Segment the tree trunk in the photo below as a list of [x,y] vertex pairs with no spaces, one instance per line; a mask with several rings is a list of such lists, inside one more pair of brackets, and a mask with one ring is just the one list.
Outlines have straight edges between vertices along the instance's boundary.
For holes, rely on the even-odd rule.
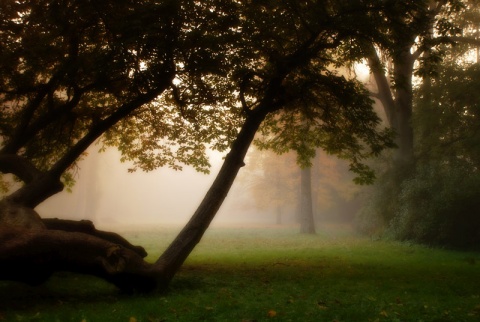
[[190,220],[175,239],[157,261],[155,265],[161,268],[163,276],[167,281],[171,280],[180,267],[197,244],[201,239],[227,195],[241,167],[245,165],[243,161],[248,150],[260,125],[267,114],[260,109],[253,111],[247,118],[231,148],[216,178],[199,206]]
[[145,292],[159,287],[161,280],[157,268],[145,262],[142,257],[133,251],[111,242],[87,234],[75,232],[68,232],[56,230],[0,227],[0,279],[20,281],[35,285],[42,283],[48,279],[55,271],[68,271],[97,276],[115,285],[121,289],[128,292],[139,291]]
[[[260,125],[268,114],[268,108],[257,107],[246,119],[215,180],[198,208],[188,223],[158,260],[152,265],[143,260],[143,250],[131,245],[116,234],[97,231],[88,222],[72,223],[67,221],[45,220],[45,226],[38,229],[28,229],[20,225],[18,227],[6,225],[0,226],[0,279],[21,281],[33,284],[43,283],[52,274],[57,271],[69,271],[93,275],[105,279],[125,291],[132,292],[166,288],[183,263],[200,240],[213,219],[229,191],[240,168],[244,166],[244,158]],[[21,196],[31,190],[24,189]],[[21,203],[13,204],[21,208]],[[9,197],[6,202],[12,203]]]
[[398,54],[394,57],[395,102],[395,113],[397,116],[397,120],[396,129],[398,137],[398,148],[396,156],[396,161],[398,165],[403,166],[413,164],[413,132],[412,121],[413,99],[413,86],[412,84],[414,60],[410,51],[411,46],[407,46],[401,49]]
[[124,291],[148,291],[160,286],[164,286],[160,271],[142,260],[147,254],[143,247],[133,245],[118,234],[96,230],[92,223],[88,221],[74,221],[54,219],[43,219],[32,209],[12,202],[8,199],[3,199],[0,203],[0,279],[7,280],[14,280],[36,285],[46,281],[55,271],[70,271],[98,276],[114,284]]
[[[42,229],[30,229],[6,226],[0,227],[0,279],[14,280],[35,284],[42,283],[52,274],[57,271],[69,271],[93,275],[105,279],[125,291],[132,292],[166,288],[173,277],[206,231],[228,193],[240,168],[244,165],[243,160],[254,137],[267,112],[257,111],[248,116],[219,173],[194,215],[168,248],[153,265],[143,261],[143,255],[139,249],[126,243],[120,238],[109,233],[96,231],[89,222],[77,223],[52,219],[45,220],[46,227]],[[62,230],[52,230],[47,227]]]
[[124,238],[116,233],[104,231],[97,230],[94,225],[90,220],[82,220],[78,221],[70,220],[66,220],[55,218],[43,218],[42,221],[46,228],[52,230],[60,230],[68,232],[79,232],[100,238],[124,247],[133,251],[143,258],[147,256],[147,253],[143,247],[133,245]]
[[277,205],[276,210],[276,225],[282,225],[282,207],[279,205]]
[[413,102],[412,83],[414,59],[410,51],[410,47],[406,46],[405,48],[399,49],[393,60],[394,65],[393,70],[394,87],[393,92],[382,67],[377,53],[371,48],[371,55],[369,58],[369,64],[375,79],[378,91],[378,97],[384,108],[390,127],[395,131],[397,136],[396,141],[398,148],[395,152],[394,157],[394,161],[397,166],[403,166],[413,164],[413,137],[412,118]]
[[305,234],[316,234],[314,219],[312,201],[311,171],[311,167],[301,169],[301,203],[300,226],[300,233]]

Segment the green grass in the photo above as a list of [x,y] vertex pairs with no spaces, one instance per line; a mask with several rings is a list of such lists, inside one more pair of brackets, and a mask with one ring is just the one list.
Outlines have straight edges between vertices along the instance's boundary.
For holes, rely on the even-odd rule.
[[[0,321],[138,321],[377,321],[480,321],[480,254],[432,249],[398,242],[373,241],[344,232],[333,234],[322,232],[315,236],[301,236],[292,228],[215,228],[210,230],[195,250],[173,282],[169,292],[137,296],[130,296],[118,293],[115,288],[95,278],[64,273],[55,275],[47,284],[34,288],[11,282],[0,282]],[[175,235],[175,230],[153,229],[142,233],[129,232],[125,234],[132,242],[145,245],[151,254],[149,259],[153,260]]]

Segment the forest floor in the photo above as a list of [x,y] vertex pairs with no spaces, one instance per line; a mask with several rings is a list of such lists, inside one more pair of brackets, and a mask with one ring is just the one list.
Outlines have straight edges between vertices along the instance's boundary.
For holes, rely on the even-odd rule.
[[[355,235],[348,230],[342,229],[333,232],[321,229],[316,236],[300,236],[296,227],[245,227],[241,228],[215,227],[208,231],[172,283],[169,292],[133,296],[119,293],[115,288],[96,278],[65,273],[58,273],[47,283],[37,288],[11,282],[0,282],[0,321],[69,321],[84,322],[123,321],[127,322],[178,321],[335,321],[342,322],[385,321],[480,321],[480,253],[462,252],[434,249],[406,243],[373,240]],[[153,261],[175,236],[177,228],[150,228],[142,231],[124,231],[123,235],[136,244],[144,246],[150,254],[148,260]]]

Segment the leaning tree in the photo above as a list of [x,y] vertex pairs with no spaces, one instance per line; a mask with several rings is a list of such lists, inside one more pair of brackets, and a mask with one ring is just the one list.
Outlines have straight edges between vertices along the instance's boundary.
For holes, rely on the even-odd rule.
[[[273,141],[263,144],[280,149],[294,149],[307,160],[313,148],[320,147],[351,161],[352,170],[364,181],[372,181],[372,173],[361,161],[392,145],[390,131],[381,128],[367,91],[357,82],[337,74],[332,70],[348,62],[336,51],[340,45],[371,37],[351,24],[368,18],[372,8],[363,1],[201,1],[81,1],[69,0],[47,1],[12,1],[1,3],[2,42],[0,79],[0,129],[1,133],[0,172],[13,175],[24,184],[2,199],[0,206],[0,278],[35,283],[44,282],[54,271],[65,270],[99,276],[125,290],[145,291],[166,287],[205,232],[231,187],[257,131]],[[34,207],[70,183],[72,169],[88,147],[97,140],[119,148],[125,159],[133,160],[136,167],[148,170],[161,166],[180,167],[181,163],[189,164],[206,172],[209,163],[204,154],[207,147],[228,152],[218,175],[189,222],[155,263],[143,261],[144,249],[129,244],[118,235],[97,231],[90,223],[43,220],[33,211]]]

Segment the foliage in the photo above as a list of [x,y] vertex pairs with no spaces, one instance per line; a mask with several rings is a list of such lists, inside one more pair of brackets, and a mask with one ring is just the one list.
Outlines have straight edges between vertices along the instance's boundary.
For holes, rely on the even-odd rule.
[[451,64],[440,69],[437,77],[432,78],[430,82],[423,85],[418,91],[417,107],[414,121],[417,138],[417,167],[414,177],[402,183],[397,216],[391,224],[393,233],[397,238],[415,240],[425,243],[467,248],[472,247],[478,249],[480,245],[480,218],[478,197],[480,193],[480,176],[478,169],[480,162],[480,137],[478,129],[480,110],[478,89],[480,72],[478,64],[464,66]]
[[427,244],[466,248],[480,249],[480,218],[478,198],[480,193],[479,154],[480,138],[478,129],[479,119],[479,95],[478,91],[479,69],[478,64],[464,65],[449,63],[438,69],[437,75],[424,82],[416,91],[415,112],[413,119],[416,141],[416,167],[406,172],[390,170],[380,178],[370,203],[362,211],[359,218],[359,226],[364,232],[377,233],[387,230],[389,236],[403,240],[410,240]]
[[[243,38],[240,45],[241,55],[250,52],[251,61],[244,61],[237,68],[234,75],[239,86],[239,99],[247,116],[274,95],[271,109],[261,127],[261,135],[256,141],[257,146],[263,149],[269,148],[280,154],[292,150],[297,152],[299,165],[308,166],[316,148],[322,148],[351,162],[351,170],[358,174],[358,182],[367,183],[373,179],[373,173],[363,163],[364,159],[376,154],[385,147],[391,146],[391,133],[379,126],[379,120],[371,108],[372,102],[361,84],[352,79],[347,79],[334,71],[335,67],[345,65],[350,60],[340,55],[338,48],[345,42],[358,41],[356,20],[366,19],[373,9],[359,2],[328,1],[323,3],[288,1],[283,2],[271,1],[250,2],[241,7],[238,14],[242,22],[239,29],[250,36]],[[272,90],[268,90],[269,83]]]
[[[0,314],[5,321],[25,320],[44,321],[196,321],[200,320],[217,321],[299,321],[376,321],[478,321],[480,314],[479,306],[478,253],[457,252],[438,250],[398,242],[373,242],[369,239],[354,237],[346,230],[324,230],[313,236],[300,236],[296,229],[252,228],[248,229],[212,228],[172,285],[176,292],[161,293],[132,297],[117,293],[109,285],[90,277],[66,274],[59,274],[42,288],[33,288],[14,283],[0,282]],[[174,229],[148,227],[148,231],[132,231],[126,235],[155,253],[159,245],[167,245],[170,237],[175,235]],[[277,313],[273,318],[271,311]]]
[[[222,86],[216,79],[225,77],[230,69],[225,63],[231,60],[225,57],[229,52],[219,37],[228,32],[236,16],[222,12],[221,5],[216,12],[208,9],[211,3],[200,4],[189,1],[113,1],[107,2],[63,0],[51,3],[47,1],[3,1],[0,20],[2,24],[0,62],[0,132],[3,154],[14,154],[29,161],[40,171],[53,171],[64,174],[65,183],[72,183],[75,164],[86,148],[108,130],[108,134],[101,139],[103,144],[117,146],[124,155],[124,159],[135,160],[138,167],[148,170],[161,166],[180,168],[182,163],[191,165],[202,171],[207,171],[208,165],[205,154],[207,143],[224,150],[236,132],[237,123],[227,117],[230,104],[219,110],[208,108],[195,113],[190,109],[219,101],[226,104],[234,90]],[[213,83],[216,91],[221,94],[221,100],[214,94]],[[187,108],[182,102],[187,100],[191,103]]]
[[[407,1],[393,4],[382,12],[387,22],[379,32],[386,37],[375,45],[374,52],[379,49],[388,57],[393,67],[393,85],[384,77],[383,84],[373,68],[379,91],[378,97],[384,105],[389,122],[394,127],[396,112],[408,107],[410,101],[409,113],[405,113],[408,127],[413,126],[411,145],[413,153],[411,163],[380,170],[382,174],[374,188],[370,190],[370,198],[359,215],[357,223],[360,229],[371,234],[381,235],[388,231],[390,236],[438,245],[478,247],[477,233],[469,229],[467,222],[459,223],[468,219],[473,227],[477,227],[477,217],[474,210],[478,164],[478,64],[472,64],[478,51],[478,1]],[[397,10],[403,6],[409,17],[399,15]],[[384,168],[385,159],[380,159],[375,168]],[[417,88],[412,80],[414,75],[422,77],[417,79]],[[384,68],[378,58],[376,69]],[[411,69],[403,68],[411,62]],[[399,148],[403,144],[399,134]],[[452,229],[444,229],[449,223]],[[380,90],[381,83],[386,90]],[[467,245],[469,240],[475,245]],[[467,235],[461,237],[462,231]]]
[[429,83],[425,84],[417,90],[416,112],[414,118],[414,122],[417,140],[419,162],[441,161],[448,162],[462,162],[470,165],[472,169],[480,166],[480,132],[478,128],[480,121],[480,94],[477,89],[479,85],[480,73],[480,64],[471,64],[458,65],[454,63],[446,63],[443,67],[439,69],[438,76],[431,79]]
[[395,217],[391,223],[391,232],[394,237],[401,240],[411,240],[427,244],[480,250],[480,201],[478,197],[480,190],[480,173],[458,163],[446,166],[438,165],[433,165],[421,167],[416,171],[414,178],[403,182],[401,192],[398,203],[400,207]]
[[[358,25],[349,23],[366,17],[373,9],[356,2],[299,3],[295,1],[278,2],[274,1],[249,2],[225,1],[136,1],[106,2],[63,0],[51,3],[44,1],[8,1],[2,2],[2,13],[1,92],[0,134],[2,138],[2,153],[14,154],[29,161],[39,170],[66,174],[67,181],[71,182],[74,165],[88,145],[100,138],[102,144],[119,147],[124,159],[134,161],[134,167],[148,171],[161,166],[169,166],[179,170],[182,164],[192,165],[199,171],[208,172],[207,147],[223,151],[230,147],[248,111],[252,111],[267,97],[275,97],[272,109],[283,109],[288,105],[286,116],[296,114],[295,110],[304,105],[302,114],[311,119],[300,132],[285,130],[283,134],[289,136],[278,149],[296,149],[305,164],[311,156],[311,148],[298,145],[299,136],[317,136],[307,140],[352,161],[352,170],[358,173],[361,181],[372,181],[372,174],[362,163],[363,159],[375,154],[389,142],[389,134],[377,129],[378,120],[370,110],[371,103],[361,85],[352,80],[347,80],[329,71],[329,65],[338,66],[349,60],[337,55],[336,48],[345,41],[354,42]],[[264,132],[277,132],[284,116],[280,113],[268,117],[264,127]],[[269,81],[278,88],[274,92],[265,93]]]
[[[1,132],[6,150],[17,151],[21,140],[28,143],[23,146],[25,157],[40,162],[45,168],[51,158],[63,153],[91,127],[110,114],[122,103],[141,93],[151,91],[153,81],[162,79],[171,67],[171,59],[166,49],[174,36],[168,25],[168,3],[138,6],[135,2],[124,1],[116,4],[116,15],[108,14],[114,4],[107,2],[100,4],[89,1],[79,2],[60,1],[50,4],[40,1],[4,1],[1,20],[5,25],[2,34],[2,66],[1,70],[2,114]],[[43,132],[35,140],[28,140],[39,131]],[[142,29],[140,22],[148,23],[149,29]],[[21,129],[25,132],[21,138],[15,136]],[[139,38],[137,34],[143,34],[145,38]]]
[[[354,80],[348,80],[341,76],[337,76],[335,72],[325,71],[325,75],[316,75],[317,79],[308,78],[309,88],[301,81],[296,90],[302,94],[300,99],[283,111],[269,116],[261,130],[262,135],[255,143],[262,149],[269,148],[280,154],[290,150],[297,151],[297,161],[301,167],[311,166],[311,161],[315,155],[317,148],[321,148],[328,153],[350,161],[350,170],[356,174],[355,183],[366,184],[372,183],[375,177],[371,169],[364,164],[363,160],[377,155],[386,147],[392,147],[392,133],[387,129],[380,129],[380,120],[372,108],[373,101],[369,98],[369,94],[360,83]],[[307,92],[307,88],[312,92]]]

